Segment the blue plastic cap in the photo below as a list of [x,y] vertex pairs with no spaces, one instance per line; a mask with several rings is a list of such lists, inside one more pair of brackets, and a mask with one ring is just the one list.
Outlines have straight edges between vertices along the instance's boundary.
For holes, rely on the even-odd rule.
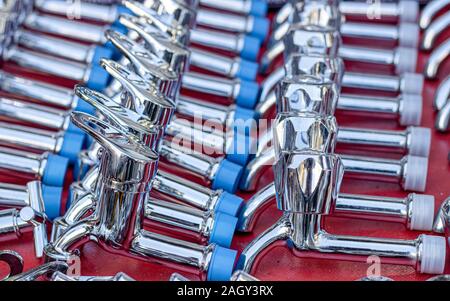
[[42,185],[42,192],[44,201],[46,216],[52,220],[55,218],[60,216],[61,202],[63,188],[61,187],[56,187],[44,185]]
[[243,204],[243,199],[233,194],[223,191],[220,196],[217,202],[215,209],[216,212],[220,212],[233,216],[237,216],[238,213]]
[[60,187],[63,186],[67,170],[69,163],[69,159],[65,157],[59,156],[60,155],[49,154],[47,158],[47,162],[42,179],[43,183],[47,185]]
[[78,158],[78,153],[82,150],[85,140],[85,135],[78,134],[70,132],[66,132],[63,138],[63,143],[60,151],[59,154],[64,157],[68,158],[70,163],[75,165]]
[[244,80],[255,81],[258,73],[259,68],[259,64],[257,63],[242,59],[239,65],[239,68],[236,74],[236,77]]
[[213,182],[211,187],[214,189],[222,189],[231,193],[233,193],[237,190],[241,175],[243,171],[243,167],[237,164],[224,159],[220,164]]
[[90,166],[86,164],[82,164],[82,162],[78,157],[78,159],[74,165],[73,170],[74,179],[83,179],[86,174],[89,170]]
[[109,49],[111,48],[106,48],[102,46],[97,46],[95,49],[94,54],[92,59],[91,64],[95,65],[99,65],[101,59],[104,58],[109,59],[113,59],[113,50]]
[[82,99],[78,97],[77,101],[77,105],[74,111],[78,111],[86,113],[91,115],[95,115],[96,110],[95,109],[93,106]]
[[210,281],[229,281],[231,277],[234,267],[235,259],[236,261],[237,251],[225,248],[218,246],[216,246],[213,251],[207,274],[207,279]]
[[252,36],[245,35],[244,40],[243,48],[240,53],[241,57],[252,61],[256,61],[260,50],[261,45],[261,41],[257,38]]
[[[115,48],[114,44],[109,41],[105,43],[104,46],[105,47],[112,50],[113,52],[112,59],[118,61],[122,55],[121,51],[116,47]],[[124,26],[121,24],[117,24],[117,22],[110,26],[110,29],[116,31],[125,35],[128,33],[128,29]]]
[[244,133],[235,130],[232,144],[231,149],[227,150],[227,159],[232,162],[236,163],[242,166],[246,166],[251,154],[252,142],[251,136],[248,136]]
[[81,135],[85,135],[85,132],[75,125],[75,123],[74,125],[72,121],[69,121],[69,126],[68,124],[67,130],[68,132],[75,133]]
[[252,109],[254,108],[258,100],[259,92],[259,88],[260,88],[258,83],[251,81],[249,81],[241,80],[240,91],[239,89],[239,94],[236,99],[236,104],[243,107],[247,108]]
[[256,115],[255,111],[237,106],[234,113],[234,121],[243,123],[241,122],[247,123],[253,120],[255,120],[255,115]]
[[268,19],[259,17],[254,17],[254,21],[252,30],[250,33],[250,35],[255,37],[259,39],[262,42],[264,42],[267,36],[269,31],[270,23]]
[[218,212],[214,217],[214,224],[210,236],[209,243],[215,243],[223,247],[227,248],[231,245],[236,227],[238,219],[236,217],[226,214]]
[[117,5],[116,8],[117,12],[117,16],[119,16],[121,14],[125,14],[134,15],[134,13],[129,9],[122,5]]
[[263,17],[265,17],[267,14],[268,10],[268,6],[266,0],[253,0],[251,4],[251,8],[249,14],[256,16]]
[[91,65],[91,71],[90,76],[86,84],[88,88],[90,88],[97,91],[102,91],[106,88],[108,84],[110,79],[110,75],[109,74],[106,70],[101,67],[97,65]]

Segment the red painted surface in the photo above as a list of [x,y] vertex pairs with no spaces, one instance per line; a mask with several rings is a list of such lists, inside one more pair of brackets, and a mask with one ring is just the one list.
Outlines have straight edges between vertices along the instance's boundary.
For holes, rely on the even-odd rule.
[[[259,258],[254,275],[263,280],[322,280],[326,281],[337,280],[354,280],[365,276],[369,265],[364,262],[357,263],[335,259],[324,259],[322,254],[304,254],[298,258],[281,243]],[[107,253],[94,243],[89,243],[81,249],[81,275],[111,275],[122,271],[139,280],[167,280],[172,273],[181,270],[156,263],[149,263],[114,254]],[[429,170],[426,194],[433,194],[436,198],[436,210],[446,197],[450,195],[450,167],[447,157],[450,150],[450,134],[444,135],[433,131],[431,152],[429,160]],[[419,233],[407,230],[404,225],[385,222],[366,221],[328,217],[326,221],[326,228],[330,233],[351,235],[407,239],[415,239]],[[369,182],[345,178],[341,192],[403,197],[407,195],[396,183]],[[0,249],[14,249],[25,258],[25,271],[44,262],[35,258],[31,233],[27,233],[18,239],[13,236],[0,236]],[[260,217],[253,233],[246,235],[237,234],[231,247],[241,252],[250,241],[276,221],[280,214],[273,203]],[[340,125],[379,129],[401,129],[394,120],[349,116],[338,112],[336,116]],[[412,267],[383,264],[381,270],[382,275],[398,280],[424,280],[430,276],[417,274]],[[433,128],[435,113],[432,108],[432,101],[439,81],[427,81],[425,85],[422,126]],[[356,70],[385,73],[392,71],[376,66],[348,65],[348,70]],[[74,86],[71,82],[42,75],[26,73],[27,76],[67,86]],[[358,152],[364,155],[399,158],[402,154],[392,154],[368,152]],[[273,179],[270,168],[259,183],[259,188],[263,187]],[[419,58],[418,72],[422,71],[429,54],[422,53]],[[450,62],[447,62],[441,70],[439,78],[443,79],[450,71]],[[16,183],[25,183],[25,181],[1,175],[0,180]],[[14,66],[4,66],[4,69],[20,74],[24,74],[22,70]],[[0,264],[0,280],[7,271],[5,266]],[[439,43],[450,36],[450,30],[440,38]],[[191,279],[198,279],[196,275],[180,272]],[[247,200],[253,193],[238,193]],[[446,273],[450,273],[450,263],[448,259]],[[207,96],[202,97],[213,101],[220,101]],[[351,151],[341,149],[343,153],[354,153]],[[390,45],[375,45],[382,47]],[[70,183],[70,176],[66,184]]]

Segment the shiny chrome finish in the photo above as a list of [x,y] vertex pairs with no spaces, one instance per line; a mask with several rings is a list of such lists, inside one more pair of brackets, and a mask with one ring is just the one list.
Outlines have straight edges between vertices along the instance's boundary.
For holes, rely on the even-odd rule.
[[126,79],[133,82],[137,82],[141,79],[147,80],[147,82],[139,82],[140,86],[146,86],[150,89],[158,90],[167,97],[172,99],[176,99],[180,84],[180,79],[177,73],[169,70],[166,62],[147,51],[147,49],[133,41],[124,35],[117,32],[108,30],[105,34],[112,44],[119,49],[130,63],[128,68],[111,60],[102,59],[100,63],[102,67],[106,69],[115,79],[116,83],[113,82],[109,87],[113,92],[109,93],[111,97],[118,95],[121,91],[120,87],[123,86],[123,81]]
[[152,221],[164,224],[170,227],[174,227],[194,232],[199,234],[203,237],[208,239],[211,235],[215,220],[214,213],[207,211],[203,211],[187,206],[164,201],[149,197],[146,201],[145,210],[145,217]]
[[197,12],[197,16],[196,20],[197,24],[203,26],[216,29],[237,33],[251,33],[255,25],[253,16],[245,16],[220,12],[208,9],[200,8]]
[[[137,113],[137,114],[146,116],[151,124],[163,128],[167,125],[171,118],[175,109],[175,105],[174,102],[163,94],[165,90],[161,93],[159,88],[165,85],[164,78],[160,78],[155,85],[153,81],[145,80],[141,77],[127,68],[113,61],[102,59],[101,64],[103,68],[122,85],[124,91],[127,91],[122,95],[121,104],[125,107]],[[172,91],[173,86],[167,85],[168,91]]]
[[[80,86],[75,86],[75,94],[85,101],[92,105],[100,116],[109,123],[118,129],[125,133],[127,133],[131,136],[135,136],[138,141],[155,150],[158,148],[159,141],[163,133],[163,129],[158,125],[153,125],[152,120],[149,120],[146,116],[140,115],[126,108],[99,92]],[[164,108],[158,108],[163,112]],[[95,146],[91,147],[95,150]]]
[[[339,98],[337,105],[338,110],[353,112],[362,115],[366,115],[372,117],[385,117],[391,116],[399,118],[399,123],[404,126],[413,125],[417,126],[421,124],[422,111],[421,113],[422,103],[422,97],[419,95],[403,94],[395,98],[389,97],[381,97],[361,95],[346,94],[342,93]],[[415,109],[416,108],[420,109],[411,119],[410,117],[408,109]]]
[[213,158],[200,153],[194,151],[189,148],[184,147],[167,141],[163,141],[160,150],[160,155],[167,161],[176,165],[185,170],[192,172],[197,175],[201,177],[206,183],[210,184],[215,177],[221,161],[224,158]]
[[113,23],[117,18],[119,13],[116,5],[101,5],[87,2],[73,3],[63,1],[55,0],[39,0],[35,2],[35,7],[41,11],[47,13],[59,15],[64,15],[68,17],[80,19],[84,19],[98,21],[106,23]]
[[[383,149],[396,149],[417,156],[428,157],[430,149],[429,149],[431,133],[430,129],[417,127],[410,127],[406,130],[402,131],[384,130],[365,129],[346,127],[339,127],[336,139],[337,143],[344,144],[351,144],[355,146],[361,146],[380,147]],[[282,136],[295,137],[295,134],[289,131],[291,129],[299,129],[301,125],[307,123],[308,116],[291,117],[286,120],[289,121],[276,124],[275,127],[289,125],[286,130],[281,130]],[[259,137],[258,146],[256,157],[258,157],[270,150],[273,138],[273,130],[269,130]],[[316,140],[309,138],[313,141],[321,141],[327,136],[326,135]],[[307,133],[303,137],[310,137]],[[297,121],[298,117],[302,119]],[[281,118],[278,116],[277,120]],[[318,122],[317,124],[322,124]]]
[[339,31],[343,18],[337,6],[331,4],[327,1],[320,1],[318,2],[310,1],[295,4],[295,8],[291,11],[282,24],[275,23],[276,27],[274,27],[269,45],[276,43],[277,41],[281,41],[288,31],[291,24],[312,25],[316,26],[333,28]]
[[[104,31],[110,26],[101,26],[67,19],[48,15],[42,15],[34,13],[30,13],[24,20],[24,26],[31,29],[50,34],[70,38],[81,41],[97,44],[105,44],[107,41],[104,35]],[[80,36],[80,32],[84,33]]]
[[78,98],[73,93],[73,89],[64,88],[59,86],[20,77],[0,71],[0,88],[2,91],[21,96],[38,100],[44,104],[53,105],[70,109],[77,107]]
[[35,268],[31,269],[27,271],[5,279],[5,281],[34,281],[43,276],[48,275],[48,273],[58,271],[64,273],[70,268],[67,263],[60,261],[56,261],[54,262],[48,262]]
[[335,110],[339,94],[339,87],[332,81],[318,77],[309,75],[293,75],[281,80],[276,89],[277,107],[278,113],[301,112],[314,112],[321,116],[330,115],[334,115]]
[[206,187],[168,173],[159,170],[152,184],[152,189],[153,189],[177,201],[183,202],[184,204],[192,206],[205,211],[215,212],[220,197],[224,192],[221,190],[212,190]]
[[291,26],[283,39],[273,44],[264,54],[262,58],[260,71],[265,72],[269,70],[275,59],[284,53],[288,54],[296,54],[317,55],[335,57],[338,55],[339,48],[342,43],[340,33],[331,28],[325,28],[317,26],[296,24]]
[[4,55],[4,59],[19,65],[19,66],[31,69],[48,74],[65,78],[76,81],[87,82],[90,75],[90,67],[83,64],[56,57],[47,55],[32,51],[19,48],[15,46],[13,46],[8,49]]
[[31,123],[38,126],[56,130],[60,130],[64,131],[68,129],[70,121],[69,112],[44,106],[6,98],[0,98],[0,116],[8,117],[16,121]]
[[[377,180],[384,180],[393,179],[401,184],[405,190],[412,190],[421,192],[425,191],[427,171],[428,158],[410,156],[406,156],[399,160],[398,160],[364,157],[355,156],[341,155],[342,161],[346,172],[361,177],[367,176]],[[421,166],[419,170],[413,168],[417,167],[416,164],[420,164]],[[417,176],[416,172],[422,172],[426,172]],[[409,161],[413,166],[408,166]],[[418,179],[415,177],[421,177]],[[414,181],[420,181],[417,183]]]
[[[94,236],[110,245],[123,248],[130,244],[132,239],[140,229],[143,215],[143,203],[150,188],[148,184],[155,175],[158,156],[152,150],[126,137],[124,133],[95,118],[83,113],[72,113],[72,120],[76,125],[90,134],[102,145],[102,158],[99,164],[100,173],[96,183],[94,194],[98,200],[96,212],[93,217],[70,226],[60,237],[46,247],[45,251],[47,256],[54,259],[70,257],[69,248],[76,240],[65,240],[73,235],[79,238],[89,235]],[[78,233],[77,229],[82,230]]]
[[43,175],[47,160],[48,153],[38,154],[1,147],[0,148],[0,169],[11,171],[20,175],[27,175],[33,178],[37,179],[41,179]]
[[41,183],[38,181],[33,181],[28,183],[26,188],[28,192],[28,205],[19,209],[7,209],[0,212],[0,233],[16,233],[17,236],[21,236],[23,228],[33,227],[34,241],[35,253],[37,258],[41,258],[43,255],[43,249],[47,243],[46,222],[47,218],[45,214],[44,203],[42,195]]
[[39,34],[24,29],[15,30],[15,40],[18,45],[26,48],[73,61],[88,64],[92,63],[96,46],[90,45],[86,45],[61,39]]
[[128,15],[121,15],[119,18],[119,22],[130,30],[136,31],[141,39],[145,42],[145,47],[154,55],[168,64],[171,71],[180,74],[188,67],[189,51],[185,46],[172,40],[172,41],[166,36],[160,32],[156,31],[150,31],[146,25],[142,23],[139,18]]
[[190,39],[191,43],[221,50],[228,51],[235,54],[239,54],[243,49],[245,36],[243,35],[238,35],[229,33],[225,33],[212,30],[202,29],[193,29],[190,34]]
[[448,101],[442,108],[439,112],[436,118],[435,127],[438,131],[442,132],[446,132],[449,130],[450,122],[450,102]]
[[[405,224],[408,229],[415,230],[421,230],[430,231],[432,224],[432,215],[434,211],[434,197],[426,195],[410,194],[404,198],[394,198],[382,196],[359,195],[339,193],[337,198],[332,207],[333,216],[340,216],[357,219],[396,222]],[[239,215],[239,221],[237,230],[241,232],[252,232],[259,216],[263,211],[275,201],[275,186],[273,182],[262,189],[250,199],[246,202]],[[425,210],[424,204],[428,204]]]
[[[447,198],[447,199],[443,201],[434,220],[433,229],[434,232],[439,233],[445,234],[446,238],[450,236],[450,198]],[[450,245],[450,240],[449,243]]]
[[442,9],[448,5],[450,5],[450,1],[448,0],[434,0],[432,1],[428,1],[427,5],[425,7],[422,11],[420,16],[419,23],[421,29],[426,29],[431,23],[435,15],[437,15]]
[[96,281],[135,281],[133,278],[122,272],[117,273],[115,276],[80,276],[76,277],[68,276],[60,271],[56,271],[51,277],[50,281],[91,281],[89,282]]
[[[422,92],[423,83],[419,77],[421,77],[413,73],[406,73],[401,76],[376,75],[360,73],[346,72],[344,75],[342,85],[343,87],[352,88],[383,91],[390,92],[405,93]],[[414,92],[409,89],[412,87],[408,87],[411,83],[408,78],[412,76],[417,76],[415,83],[417,86],[417,88],[413,88]],[[415,93],[420,94],[422,93]]]
[[221,55],[218,55],[212,52],[205,51],[195,47],[190,47],[191,52],[190,59],[190,65],[219,74],[219,75],[223,75],[229,78],[235,78],[239,69],[241,59],[237,57],[233,58],[229,58]]
[[43,152],[60,153],[64,139],[64,132],[59,132],[57,133],[40,129],[7,123],[0,122],[0,144],[4,146],[24,148],[24,149]]
[[[197,208],[201,210],[215,212],[220,198],[225,192],[221,190],[212,190],[204,186],[166,172],[159,170],[158,171],[152,183],[152,189],[162,194],[172,200],[178,202]],[[87,174],[83,181],[72,184],[72,191],[79,191],[78,194],[72,197],[73,202],[77,202],[87,191],[93,191],[98,173],[98,167],[93,167]],[[74,190],[74,185],[79,188]],[[86,206],[90,208],[92,206]]]
[[276,86],[284,77],[295,78],[309,75],[312,76],[321,78],[325,81],[333,81],[339,89],[344,72],[344,62],[339,58],[331,58],[326,56],[314,54],[311,55],[307,54],[290,54],[287,59],[283,67],[278,68],[265,79],[262,84],[260,99],[260,104],[257,108],[260,113],[265,112],[264,108],[271,107],[264,104],[267,102],[275,103],[275,95],[274,90]]
[[427,79],[434,79],[437,77],[440,67],[441,63],[443,63],[446,58],[450,55],[450,39],[448,39],[435,49],[433,50],[424,69],[424,73]]
[[346,45],[342,45],[339,50],[339,56],[347,61],[351,61],[391,66],[395,67],[396,74],[401,74],[405,72],[415,72],[416,70],[417,62],[416,64],[418,54],[417,50],[406,47],[399,47],[393,50],[389,50],[372,48]]
[[240,80],[236,79],[232,80],[214,76],[208,75],[203,74],[195,72],[186,72],[183,76],[182,83],[182,87],[185,89],[207,94],[214,95],[226,98],[232,100],[237,98],[240,92],[241,87]]
[[227,151],[233,147],[233,141],[234,139],[232,135],[228,135],[221,130],[210,130],[198,128],[196,127],[195,123],[182,119],[173,117],[170,123],[167,127],[165,132],[168,136],[172,137],[178,141],[190,141],[191,143],[202,147],[203,152],[218,155],[223,155],[228,153]]
[[252,1],[246,0],[200,0],[199,3],[204,6],[213,8],[232,12],[242,14],[247,14],[249,13],[251,9],[251,5]]
[[450,25],[450,12],[446,13],[435,20],[428,26],[424,33],[422,38],[421,49],[424,50],[430,50],[434,48],[435,44],[436,41],[442,32],[446,32],[445,31]]
[[235,271],[230,279],[230,281],[260,281],[260,280],[245,272],[240,270],[236,271]]
[[436,110],[440,110],[443,108],[450,98],[450,76],[447,77],[447,78],[442,81],[436,91],[435,96],[433,103],[433,105]]
[[202,246],[142,230],[144,214],[144,205],[151,187],[151,183],[156,173],[158,156],[155,152],[132,139],[127,134],[96,118],[83,113],[72,113],[72,119],[73,123],[93,136],[102,147],[98,177],[96,181],[93,195],[96,203],[95,211],[88,217],[69,226],[51,243],[46,246],[45,252],[49,260],[66,260],[74,253],[74,248],[90,240],[96,240],[104,249],[116,252],[120,250],[141,259],[150,261],[157,258],[183,264],[197,268],[203,273],[208,270],[216,245]]
[[[408,155],[399,160],[376,158],[345,155],[340,155],[347,174],[355,177],[379,181],[392,181],[399,182],[405,190],[410,190],[422,192],[425,190],[427,176],[428,158],[419,157]],[[260,156],[250,161],[244,171],[240,184],[240,188],[245,191],[254,191],[258,185],[259,178],[266,169],[274,164],[275,153],[272,148],[270,151],[266,151]],[[408,169],[408,162],[413,166]]]
[[[240,257],[238,264],[238,268],[250,273],[259,254],[275,242],[281,240],[286,241],[288,246],[295,251],[314,251],[319,252],[324,256],[331,253],[334,260],[338,254],[346,255],[341,259],[355,261],[366,260],[366,256],[371,256],[375,255],[391,262],[388,258],[395,258],[395,264],[409,265],[415,267],[418,272],[435,274],[443,271],[445,259],[445,240],[441,237],[421,235],[416,240],[403,240],[349,236],[329,234],[321,227],[323,215],[314,214],[306,214],[286,212],[278,222],[259,236],[246,247]],[[432,246],[436,248],[436,252],[440,254],[435,258],[433,251],[419,252]]]
[[235,105],[225,106],[194,98],[181,95],[178,99],[176,110],[178,114],[195,119],[196,118],[200,117],[204,120],[215,121],[219,124],[226,125],[234,120],[234,114],[236,107]]
[[437,275],[439,276],[435,276],[428,279],[425,281],[450,281],[450,275]]
[[0,261],[5,262],[9,267],[9,274],[4,278],[0,280],[5,280],[10,277],[22,273],[23,269],[23,258],[17,252],[10,250],[1,250],[0,253]]
[[384,2],[376,3],[353,1],[340,1],[339,5],[339,9],[343,14],[353,16],[369,17],[375,14],[379,18],[398,18],[400,22],[416,22],[419,12],[419,3],[415,1],[401,1],[395,2]]
[[174,273],[170,276],[169,281],[190,281],[189,279],[185,277],[178,273]]

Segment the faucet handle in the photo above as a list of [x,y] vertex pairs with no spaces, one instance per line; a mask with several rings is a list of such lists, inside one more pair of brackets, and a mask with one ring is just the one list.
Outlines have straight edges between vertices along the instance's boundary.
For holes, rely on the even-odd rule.
[[293,24],[290,28],[283,40],[285,47],[284,54],[287,56],[293,53],[310,54],[317,54],[332,57],[337,57],[339,49],[342,43],[342,40],[340,34],[336,29],[330,28],[324,28],[319,26],[309,25]]
[[154,149],[160,137],[161,128],[153,126],[146,117],[138,114],[126,108],[105,95],[101,93],[79,85],[77,85],[74,90],[76,95],[94,107],[101,116],[105,120],[125,133],[128,133],[137,137],[141,143]]
[[[450,234],[450,197],[448,197],[441,205],[437,214],[434,221],[433,227],[433,231],[437,233],[442,233],[447,235],[448,237]],[[450,241],[449,239],[449,243],[450,245]]]
[[[155,0],[148,4],[144,4],[159,15],[169,20],[173,20],[177,22],[181,26],[185,28],[192,28],[195,26],[196,14],[196,10],[192,9],[183,3],[179,1],[175,0]],[[128,8],[125,1],[124,5]]]
[[292,112],[313,112],[322,115],[334,115],[339,95],[339,89],[336,84],[329,80],[310,75],[299,75],[297,76],[284,78],[276,87],[277,103],[277,113]]
[[284,114],[278,114],[273,126],[273,141],[276,159],[281,152],[298,151],[310,150],[328,153],[333,153],[337,140],[337,123],[334,116],[321,116],[317,114],[309,113],[303,113],[297,114],[288,113]]
[[273,167],[275,176],[275,189],[278,209],[287,212],[311,214],[329,214],[334,203],[338,195],[344,172],[344,167],[342,161],[339,156],[332,154],[326,154],[314,151],[304,151],[298,152],[282,152]]
[[122,98],[124,106],[134,111],[151,119],[151,124],[164,127],[169,123],[170,119],[175,111],[175,103],[161,93],[150,86],[147,81],[119,63],[109,60],[102,59],[101,64],[104,69],[116,79],[120,82],[125,92]]
[[294,53],[289,56],[284,66],[286,77],[295,77],[301,75],[309,75],[316,76],[325,80],[330,80],[338,85],[339,89],[341,87],[345,69],[345,67],[343,59],[339,57],[330,57],[314,54],[298,54]]
[[[147,81],[147,84],[155,90],[159,90],[165,95],[174,99],[177,95],[178,90],[181,83],[181,79],[180,75],[170,69],[169,64],[149,51],[142,45],[122,34],[116,31],[108,30],[105,33],[106,38],[117,48],[119,49],[130,62],[128,68]],[[109,73],[108,64],[109,63],[100,61],[100,63]]]
[[[136,1],[129,1],[127,0],[123,2],[123,5],[131,11],[135,15],[141,18],[147,24],[154,28],[154,30],[159,30],[160,32],[164,32],[168,34],[173,38],[175,38],[182,33],[181,35],[187,35],[188,31],[174,19],[165,17],[161,15],[158,15],[156,11],[150,9],[143,4]],[[146,29],[151,30],[151,27]]]
[[137,32],[144,42],[147,49],[152,53],[169,64],[171,70],[179,74],[180,74],[184,71],[188,61],[190,53],[188,49],[174,40],[170,40],[168,35],[162,32],[149,29],[150,27],[138,18],[130,15],[121,15],[119,18],[119,22],[124,26],[130,30]]
[[319,26],[324,27],[330,27],[339,30],[343,17],[340,11],[338,6],[328,1],[323,1],[319,2],[297,2],[294,6],[294,10],[290,17],[289,21],[293,24],[299,23]]
[[[103,147],[99,165],[99,177],[98,181],[110,181],[114,182],[116,187],[120,183],[128,183],[127,185],[146,183],[150,183],[156,173],[157,163],[159,158],[157,153],[148,147],[140,143],[112,125],[93,116],[80,112],[72,112],[71,117],[72,122],[81,129],[90,135]],[[138,189],[142,189],[147,190],[149,185],[139,185]]]

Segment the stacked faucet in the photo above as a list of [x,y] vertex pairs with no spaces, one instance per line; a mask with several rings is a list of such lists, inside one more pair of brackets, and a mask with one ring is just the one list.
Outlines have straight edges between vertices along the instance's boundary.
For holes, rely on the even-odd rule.
[[[23,185],[0,183],[0,213],[0,234],[19,234],[33,229],[36,258],[45,257],[46,264],[24,273],[17,271],[10,281],[33,280],[46,275],[53,281],[134,281],[124,273],[106,277],[65,275],[70,260],[86,242],[93,241],[108,252],[144,261],[160,263],[198,276],[201,280],[254,281],[255,261],[261,252],[282,239],[299,256],[310,252],[345,260],[365,261],[365,256],[377,255],[384,262],[413,266],[419,273],[442,274],[445,265],[446,241],[444,237],[421,234],[414,240],[404,240],[338,235],[326,232],[322,223],[329,216],[402,223],[411,230],[449,234],[449,201],[443,203],[435,220],[433,195],[410,193],[401,198],[343,193],[339,190],[344,175],[365,180],[397,183],[406,191],[425,192],[431,140],[431,129],[421,127],[424,76],[416,73],[419,26],[415,24],[419,11],[418,2],[402,1],[381,4],[380,16],[399,20],[397,25],[352,21],[367,13],[367,3],[350,1],[272,1],[273,7],[279,7],[271,25],[266,17],[269,0],[155,0],[133,1],[80,1],[75,11],[68,2],[60,0],[8,0],[1,4],[3,28],[0,51],[6,68],[0,71],[0,170],[29,182]],[[251,233],[260,213],[275,200],[283,217],[248,245],[239,256],[231,247],[235,232]],[[397,131],[337,126],[335,110],[348,114],[395,119],[405,129]],[[346,71],[344,65],[350,62],[363,66],[382,65],[390,74]],[[54,76],[75,85],[74,89],[16,74],[16,70],[42,77]],[[348,154],[349,147],[360,151],[373,150],[389,153],[383,158]],[[368,40],[397,45],[390,50],[359,46]],[[258,181],[272,165],[274,182],[261,188]],[[256,192],[246,203],[235,192]],[[70,185],[67,202],[61,200],[63,184]],[[264,130],[262,122],[274,116],[271,126]],[[170,280],[185,281],[186,277],[176,274]],[[261,85],[256,82],[258,75],[265,75]],[[392,159],[391,153],[403,155],[402,159]],[[46,227],[50,222],[52,226],[50,238]],[[265,53],[259,51],[266,41]]]
[[[265,114],[276,104],[276,117],[271,130],[263,134],[255,157],[246,168],[241,185],[242,190],[255,190],[258,178],[266,167],[273,165],[274,182],[261,190],[248,201],[240,213],[239,230],[245,232],[252,231],[257,215],[276,197],[277,208],[284,213],[277,223],[265,231],[247,246],[240,256],[238,267],[245,272],[252,273],[257,256],[278,241],[285,241],[298,257],[303,253],[320,252],[322,257],[341,255],[344,260],[365,260],[364,256],[378,255],[382,262],[411,265],[420,273],[442,273],[445,267],[446,241],[443,237],[423,235],[414,240],[401,240],[329,234],[322,226],[327,216],[333,215],[364,219],[387,220],[404,223],[411,230],[432,231],[434,215],[434,196],[410,194],[404,199],[376,196],[344,194],[340,192],[340,186],[344,173],[358,174],[364,178],[382,180],[391,177],[398,180],[404,189],[423,192],[426,185],[427,165],[431,133],[429,129],[412,127],[403,132],[338,127],[334,114],[336,109],[349,107],[353,110],[371,111],[379,105],[367,105],[368,110],[360,108],[377,99],[358,95],[340,95],[341,87],[361,88],[368,90],[378,90],[417,95],[402,97],[398,100],[401,125],[418,125],[420,121],[421,99],[415,107],[403,101],[407,99],[419,99],[422,92],[423,79],[421,75],[406,72],[415,72],[416,49],[400,48],[393,52],[362,48],[341,44],[341,36],[347,36],[377,39],[397,39],[400,45],[416,47],[417,41],[402,41],[405,31],[417,32],[417,26],[401,23],[399,27],[374,24],[360,24],[342,23],[341,13],[348,14],[362,4],[342,2],[338,4],[333,1],[287,1],[275,17],[274,29],[270,41],[271,46],[263,56],[262,67],[265,72],[282,54],[283,65],[271,73],[263,85],[263,101],[258,111]],[[399,161],[334,154],[336,143],[383,147],[387,150],[401,148],[410,154]],[[398,77],[379,75],[344,73],[343,60],[382,63],[376,59],[390,57],[386,62],[397,62]],[[421,151],[412,146],[414,140],[421,146]],[[379,99],[381,108],[386,99]],[[409,64],[399,63],[403,60]],[[405,18],[410,19],[407,12]]]

